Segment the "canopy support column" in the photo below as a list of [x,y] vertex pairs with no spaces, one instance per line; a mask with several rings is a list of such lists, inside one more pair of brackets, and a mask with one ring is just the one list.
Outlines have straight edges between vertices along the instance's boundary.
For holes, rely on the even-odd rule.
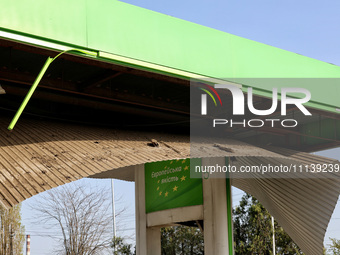
[[[229,249],[229,238],[233,238],[228,233],[228,212],[227,201],[227,193],[230,189],[227,190],[227,184],[224,172],[219,177],[217,174],[207,179],[203,179],[204,222],[204,248],[205,254],[224,255],[232,255],[233,253],[232,249]],[[202,159],[202,166],[216,166],[216,164],[223,166],[225,165],[225,158],[213,158],[209,159]]]
[[137,255],[161,255],[161,236],[160,227],[153,227],[147,228],[147,220],[145,206],[145,178],[144,165],[135,166],[135,198],[136,202],[135,206],[136,214],[136,249]]
[[149,227],[151,228],[147,228],[147,254],[150,255],[161,255],[161,228],[159,227]]

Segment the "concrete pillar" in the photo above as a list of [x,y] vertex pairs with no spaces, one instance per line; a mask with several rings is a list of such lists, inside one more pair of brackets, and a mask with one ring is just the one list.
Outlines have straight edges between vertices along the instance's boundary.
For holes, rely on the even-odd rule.
[[161,255],[161,231],[160,227],[149,227],[151,228],[147,228],[147,255]]
[[153,227],[147,228],[146,214],[145,207],[145,178],[144,165],[139,166],[135,166],[135,198],[136,202],[135,206],[136,212],[135,211],[136,217],[136,251],[137,255],[161,255],[161,233],[159,227]]
[[[203,199],[204,203],[203,207],[204,213],[204,248],[205,254],[224,255],[233,255],[229,254],[228,235],[228,217],[226,187],[226,182],[225,173],[220,176],[211,176],[207,179],[203,179]],[[210,159],[202,159],[202,165],[210,165],[214,166],[218,163],[221,167],[225,165],[225,158],[212,158]]]

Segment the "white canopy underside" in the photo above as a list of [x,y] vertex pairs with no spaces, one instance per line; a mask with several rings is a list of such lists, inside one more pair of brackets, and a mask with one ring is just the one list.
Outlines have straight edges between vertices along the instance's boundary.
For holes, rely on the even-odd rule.
[[[74,125],[57,122],[20,119],[13,132],[6,131],[10,119],[0,119],[0,200],[3,206],[10,207],[34,195],[57,186],[86,177],[101,178],[115,178],[130,181],[134,181],[134,173],[131,166],[152,162],[174,159],[190,158],[190,140],[188,136],[173,135],[149,132],[131,131]],[[253,178],[233,179],[231,184],[255,196],[268,210],[291,237],[307,255],[317,255],[322,254],[323,240],[326,229],[338,199],[340,191],[340,178],[274,178],[267,179],[254,175]],[[238,164],[267,163],[282,163],[293,162],[302,164],[323,163],[340,163],[335,160],[300,152],[269,146],[261,148],[234,140],[226,139],[219,142],[219,146],[229,148],[225,150],[215,147],[211,152],[211,144],[207,142],[199,146],[201,152],[200,157],[221,157],[230,156],[235,157]],[[148,146],[152,138],[159,142],[159,147]],[[195,151],[195,155],[199,155],[199,151]]]

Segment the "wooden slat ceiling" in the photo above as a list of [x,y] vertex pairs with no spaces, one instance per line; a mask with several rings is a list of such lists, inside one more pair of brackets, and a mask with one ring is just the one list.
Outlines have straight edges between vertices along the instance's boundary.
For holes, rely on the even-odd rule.
[[299,179],[295,178],[289,179],[278,179],[249,178],[245,179],[233,179],[231,184],[251,194],[257,198],[283,228],[306,255],[319,255],[323,253],[323,241],[326,230],[339,196],[340,187],[340,183],[339,179]]
[[[155,161],[165,160],[169,158],[185,158],[189,157],[188,139],[185,137],[162,134],[89,127],[82,125],[74,125],[57,122],[48,122],[21,118],[12,133],[6,130],[9,120],[1,118],[0,123],[1,128],[0,137],[0,200],[5,207],[10,207],[32,196],[41,192],[78,179],[113,169]],[[161,143],[159,147],[147,146],[151,139],[155,139]]]
[[[166,134],[134,130],[122,130],[110,128],[102,128],[77,124],[71,124],[28,118],[21,118],[13,132],[8,132],[6,128],[11,119],[2,117],[0,121],[0,201],[2,205],[8,208],[32,196],[60,185],[86,177],[105,178],[118,178],[133,181],[134,175],[129,166],[164,160],[190,158],[190,140],[188,136]],[[231,180],[233,185],[257,197],[306,254],[312,255],[321,254],[324,235],[340,192],[340,178],[324,179],[292,179],[287,178],[279,179],[264,179],[254,175],[253,178]],[[338,163],[337,161],[300,152],[275,147],[261,148],[233,140],[220,141],[231,150],[220,150],[218,156],[235,156],[239,163],[252,163],[252,160],[267,162],[275,162],[279,163],[288,161],[306,164],[319,162]],[[153,147],[149,145],[152,139],[158,140],[159,147]],[[204,150],[204,146],[201,157],[209,157]]]

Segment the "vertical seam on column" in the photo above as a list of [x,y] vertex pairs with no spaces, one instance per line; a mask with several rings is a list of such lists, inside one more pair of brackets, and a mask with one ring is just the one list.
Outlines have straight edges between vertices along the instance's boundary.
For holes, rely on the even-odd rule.
[[[233,241],[232,224],[232,220],[231,195],[231,184],[228,171],[226,177],[226,178],[227,204],[228,230],[228,245],[229,255],[233,255]],[[227,157],[226,158],[226,164],[229,164],[229,161]]]

